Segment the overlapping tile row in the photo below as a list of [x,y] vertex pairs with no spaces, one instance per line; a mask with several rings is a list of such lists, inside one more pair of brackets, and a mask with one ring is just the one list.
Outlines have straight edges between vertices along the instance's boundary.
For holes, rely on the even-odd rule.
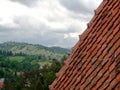
[[79,36],[81,38],[80,39],[77,43],[72,49],[72,53],[71,54],[65,62],[65,64],[57,74],[56,72],[56,78],[53,83],[49,86],[50,90],[120,90],[120,0],[103,0],[103,1],[99,7],[95,11],[95,15],[92,19],[87,25],[88,25],[88,27],[83,34]]

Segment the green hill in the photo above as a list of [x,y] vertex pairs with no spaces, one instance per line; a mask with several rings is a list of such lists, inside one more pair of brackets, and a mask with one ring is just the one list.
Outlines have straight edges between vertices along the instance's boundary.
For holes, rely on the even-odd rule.
[[69,52],[70,54],[70,50],[65,48],[57,47],[47,47],[42,45],[34,44],[23,43],[15,42],[4,42],[6,43],[1,43],[0,46],[0,50],[5,50],[12,51],[14,53],[23,53],[29,55],[41,55],[48,58],[51,58],[54,59],[52,58],[59,59],[63,56],[68,54]]

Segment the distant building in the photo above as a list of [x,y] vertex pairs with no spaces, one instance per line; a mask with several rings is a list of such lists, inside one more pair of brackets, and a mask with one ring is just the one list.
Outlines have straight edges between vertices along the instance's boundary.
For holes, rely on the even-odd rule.
[[2,88],[4,84],[4,83],[0,81],[0,88]]
[[21,72],[17,72],[13,73],[13,75],[22,76],[24,76],[24,72],[20,71]]
[[0,79],[0,90],[1,90],[2,87],[3,89],[4,83],[4,78]]

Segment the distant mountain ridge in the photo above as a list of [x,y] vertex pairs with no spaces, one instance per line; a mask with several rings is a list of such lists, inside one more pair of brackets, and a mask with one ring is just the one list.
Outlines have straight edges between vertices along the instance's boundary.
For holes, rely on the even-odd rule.
[[34,44],[23,43],[17,42],[4,42],[6,43],[1,43],[0,46],[0,50],[5,50],[12,51],[14,53],[20,53],[21,52],[25,54],[32,55],[44,55],[48,57],[49,56],[53,56],[53,58],[56,57],[63,57],[61,56],[66,55],[70,53],[70,49],[63,48],[59,47],[47,47],[42,45]]

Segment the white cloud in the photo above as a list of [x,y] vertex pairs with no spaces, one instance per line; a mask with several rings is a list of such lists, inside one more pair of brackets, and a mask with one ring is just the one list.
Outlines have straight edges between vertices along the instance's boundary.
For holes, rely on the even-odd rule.
[[[33,3],[32,0],[28,1],[30,0],[23,1],[25,0],[0,0],[0,42],[3,41],[8,41],[10,40],[27,42],[34,43],[38,43],[50,46],[55,45],[67,47],[68,46],[67,43],[69,43],[70,46],[74,46],[73,45],[78,38],[78,35],[82,33],[85,29],[86,28],[86,24],[90,19],[90,18],[94,15],[89,13],[89,9],[84,12],[73,12],[74,8],[74,7],[71,6],[70,9],[66,8],[68,6],[63,6],[60,1],[62,0],[57,0],[53,1],[49,0],[35,0],[37,1]],[[82,8],[89,8],[91,12],[92,11],[100,4],[101,0],[94,1],[88,0],[83,0],[85,1],[78,0],[80,4],[81,3],[84,4]],[[71,41],[68,39],[74,39],[74,42],[69,42],[67,41]],[[71,1],[67,0],[69,1],[65,0],[68,2],[66,3],[70,3]],[[77,0],[73,1],[71,2],[77,3],[76,2]],[[6,38],[10,36],[8,35],[11,35],[11,38]],[[79,10],[79,8],[75,7],[78,8],[74,10]],[[12,31],[12,33],[11,33],[7,31]],[[61,2],[65,4],[66,2]],[[92,4],[94,5],[90,6],[92,2]],[[47,35],[49,34],[54,34],[52,35]],[[24,36],[21,35],[25,34],[24,35]],[[63,39],[65,40],[60,40]],[[87,12],[88,10],[88,14]]]

